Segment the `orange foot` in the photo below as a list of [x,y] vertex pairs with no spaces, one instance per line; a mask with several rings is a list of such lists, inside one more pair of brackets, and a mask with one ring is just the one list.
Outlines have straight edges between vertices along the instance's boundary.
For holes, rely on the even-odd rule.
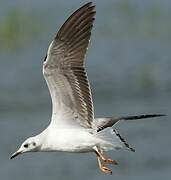
[[111,170],[108,168],[104,166],[101,166],[100,169],[101,171],[107,174],[111,174],[112,176],[112,170]]
[[118,162],[115,160],[113,160],[109,158],[108,159],[104,159],[104,162],[115,165],[118,165]]

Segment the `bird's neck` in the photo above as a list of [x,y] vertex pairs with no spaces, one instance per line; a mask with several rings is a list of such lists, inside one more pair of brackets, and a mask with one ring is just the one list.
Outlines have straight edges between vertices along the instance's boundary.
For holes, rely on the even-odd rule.
[[38,147],[38,151],[47,151],[48,143],[48,139],[47,141],[48,137],[48,128],[47,128],[39,134],[35,136],[36,141],[39,148]]

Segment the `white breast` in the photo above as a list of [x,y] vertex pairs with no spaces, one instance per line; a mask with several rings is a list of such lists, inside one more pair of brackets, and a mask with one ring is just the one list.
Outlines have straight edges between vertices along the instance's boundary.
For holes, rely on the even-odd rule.
[[86,130],[82,128],[78,129],[79,128],[74,129],[74,128],[67,129],[62,128],[58,129],[51,127],[49,131],[48,135],[46,135],[46,146],[45,144],[42,150],[47,151],[57,151],[76,152],[88,152],[92,151],[92,147],[96,145],[97,143],[97,139],[94,135],[90,133]]

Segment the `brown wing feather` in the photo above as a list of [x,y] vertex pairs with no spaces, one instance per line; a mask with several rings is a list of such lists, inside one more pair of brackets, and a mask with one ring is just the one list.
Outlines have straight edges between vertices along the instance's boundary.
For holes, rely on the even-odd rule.
[[[75,106],[74,108],[78,115],[81,120],[85,121],[86,126],[90,127],[94,116],[93,109],[92,98],[89,83],[85,70],[84,65],[84,57],[89,43],[95,14],[95,9],[94,11],[95,6],[92,6],[92,3],[87,3],[72,14],[66,21],[62,26],[58,32],[54,40],[51,44],[48,51],[47,60],[44,65],[44,72],[46,80],[48,81],[48,78],[46,78],[46,73],[47,75],[54,74],[54,69],[59,73],[63,75],[70,85],[72,92],[68,92],[68,93],[73,101],[71,104]],[[61,90],[59,85],[57,88]]]

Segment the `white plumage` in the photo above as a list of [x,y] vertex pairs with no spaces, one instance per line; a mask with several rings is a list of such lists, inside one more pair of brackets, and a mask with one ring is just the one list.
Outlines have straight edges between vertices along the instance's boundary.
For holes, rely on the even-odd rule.
[[12,158],[22,153],[33,151],[56,151],[79,152],[95,152],[97,156],[100,169],[106,173],[113,173],[110,169],[106,167],[106,163],[117,164],[116,161],[108,158],[104,155],[104,151],[114,149],[126,148],[133,151],[122,137],[115,130],[113,131],[110,127],[120,120],[138,119],[158,116],[162,115],[152,115],[134,116],[119,118],[104,118],[94,119],[94,112],[91,91],[84,65],[85,55],[90,39],[95,13],[95,7],[91,3],[87,3],[72,14],[59,30],[56,36],[49,46],[48,51],[43,64],[43,74],[48,86],[52,101],[52,116],[50,125],[41,133],[36,136],[28,138],[21,146],[18,151],[11,156]]

